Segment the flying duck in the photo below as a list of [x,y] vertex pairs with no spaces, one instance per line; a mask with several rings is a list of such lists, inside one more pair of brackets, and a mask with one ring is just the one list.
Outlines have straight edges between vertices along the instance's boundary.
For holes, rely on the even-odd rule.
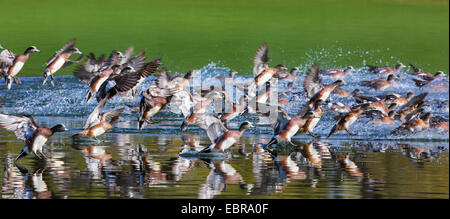
[[31,46],[27,48],[23,54],[17,55],[8,50],[4,50],[0,55],[0,62],[2,62],[2,68],[4,72],[5,79],[7,87],[7,90],[10,90],[14,79],[15,83],[20,84],[22,83],[20,81],[16,76],[20,71],[28,59],[30,54],[36,52],[41,52],[35,46]]
[[336,79],[343,79],[346,75],[350,73],[354,70],[353,66],[349,66],[342,70],[338,68],[325,69],[320,71],[320,74],[324,74],[328,77],[330,77]]
[[43,86],[46,82],[48,77],[50,77],[52,86],[54,86],[54,81],[53,74],[59,70],[60,68],[65,67],[75,62],[78,63],[84,57],[80,56],[76,61],[69,60],[69,57],[73,54],[79,54],[81,55],[82,53],[78,48],[74,48],[75,42],[76,44],[76,39],[73,39],[68,42],[59,50],[45,63],[47,67],[46,67],[44,71],[44,75]]
[[377,74],[381,74],[385,75],[394,74],[400,72],[401,69],[405,67],[402,63],[400,63],[395,66],[395,69],[390,68],[392,67],[384,66],[380,67],[376,66],[368,65],[369,69],[369,72]]
[[86,137],[92,138],[98,141],[97,136],[101,135],[111,129],[113,125],[120,121],[120,115],[124,110],[124,108],[117,109],[102,113],[101,112],[105,104],[101,105],[98,105],[89,116],[83,128],[84,130],[79,133],[72,136],[72,138],[83,136],[88,136]]
[[328,138],[336,132],[338,131],[342,131],[344,130],[351,135],[357,135],[357,133],[354,133],[349,130],[350,127],[358,118],[364,111],[366,106],[362,106],[355,109],[352,109],[352,111],[346,114],[341,115],[337,120],[336,123],[331,130],[327,137]]
[[299,132],[303,127],[306,123],[307,119],[316,117],[312,111],[309,111],[302,117],[291,118],[282,108],[278,108],[278,113],[277,120],[270,125],[274,131],[274,135],[269,143],[264,146],[266,148],[270,147],[272,144],[276,144],[280,142],[287,142],[292,145],[297,146],[291,142],[291,138]]
[[140,130],[144,127],[145,123],[151,123],[149,120],[156,114],[162,110],[166,108],[167,104],[170,102],[171,96],[174,93],[169,90],[156,87],[151,87],[147,90],[142,92],[142,98],[141,98],[139,111],[140,115],[138,121],[138,129]]
[[206,153],[216,151],[223,152],[232,146],[237,142],[238,142],[245,130],[254,127],[251,122],[246,121],[241,124],[238,130],[228,130],[223,124],[222,125],[220,119],[209,126],[206,130],[212,144],[210,146],[206,147],[199,152],[202,153]]
[[389,74],[387,78],[388,79],[380,79],[368,81],[362,81],[359,83],[363,86],[366,86],[371,88],[371,90],[378,90],[385,89],[391,86],[395,77],[393,74]]
[[23,140],[26,144],[23,148],[21,152],[15,161],[17,161],[31,153],[35,154],[39,159],[46,158],[45,154],[43,154],[42,148],[47,141],[54,133],[68,131],[63,124],[58,124],[51,128],[43,127],[39,127],[33,117],[29,115],[19,115],[15,116],[11,115],[0,114],[0,126],[10,131],[14,132],[18,139]]

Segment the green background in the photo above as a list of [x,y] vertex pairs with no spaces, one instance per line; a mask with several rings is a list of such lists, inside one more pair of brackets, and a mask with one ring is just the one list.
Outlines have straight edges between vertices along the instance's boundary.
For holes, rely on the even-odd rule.
[[[308,1],[286,0],[277,1],[271,0],[181,0],[159,1],[137,0],[125,1],[119,0],[83,1],[49,0],[31,1],[19,0],[9,1],[0,0],[2,7],[0,23],[0,44],[16,53],[21,53],[30,45],[36,45],[42,52],[32,56],[18,76],[41,76],[45,67],[43,63],[68,40],[74,37],[78,38],[77,47],[86,54],[90,52],[109,54],[113,49],[123,50],[133,44],[137,50],[144,50],[150,58],[161,57],[166,67],[173,72],[185,72],[191,69],[200,68],[212,62],[235,69],[241,74],[251,74],[252,58],[257,48],[264,42],[270,43],[269,55],[272,65],[283,63],[290,67],[302,65],[317,60],[330,67],[340,67],[351,65],[357,68],[367,64],[395,65],[398,60],[406,64],[412,63],[430,72],[442,70],[448,73],[449,65],[449,0],[322,0]],[[74,66],[58,71],[57,75],[72,74]]]

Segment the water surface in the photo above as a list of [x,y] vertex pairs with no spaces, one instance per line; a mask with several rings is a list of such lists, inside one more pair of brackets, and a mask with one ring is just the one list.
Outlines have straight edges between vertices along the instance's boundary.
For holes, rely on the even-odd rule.
[[[179,130],[182,120],[181,115],[166,111],[155,116],[156,124],[150,125],[141,131],[137,130],[137,115],[134,108],[126,108],[123,114],[123,120],[111,130],[99,137],[103,142],[89,140],[73,141],[70,136],[80,131],[87,116],[96,104],[84,105],[86,86],[71,76],[56,77],[56,87],[52,88],[49,84],[42,86],[42,77],[23,78],[20,86],[15,84],[8,93],[3,82],[0,86],[1,99],[4,103],[0,112],[8,114],[31,113],[41,125],[53,126],[58,123],[64,123],[70,131],[54,134],[43,151],[51,158],[45,161],[38,160],[31,156],[23,159],[18,167],[12,163],[24,145],[12,132],[0,128],[0,182],[2,198],[182,198],[231,198],[235,199],[290,198],[449,198],[449,155],[448,150],[449,132],[441,130],[431,129],[415,134],[398,136],[389,135],[390,131],[400,125],[375,127],[368,124],[369,118],[358,119],[351,129],[360,135],[350,136],[344,132],[335,134],[329,139],[325,138],[333,124],[334,112],[325,113],[314,132],[323,138],[315,140],[308,135],[298,135],[292,140],[298,147],[278,147],[273,154],[259,150],[259,143],[267,143],[273,135],[269,125],[260,123],[251,116],[229,122],[231,129],[236,129],[243,120],[250,120],[256,123],[256,127],[246,132],[242,138],[243,148],[233,147],[224,159],[190,159],[177,156],[180,152],[193,149],[188,143],[198,142],[199,148],[210,145],[206,132],[191,124],[185,133]],[[426,88],[417,88],[407,74],[402,73],[403,80],[397,82],[397,87],[371,93],[376,95],[395,91],[403,95],[410,90],[417,94],[427,91]],[[356,88],[367,89],[358,85],[357,81],[380,77],[367,74],[366,69],[362,68],[345,78],[346,83],[343,88],[350,91]],[[228,74],[229,69],[212,63],[200,69],[204,78]],[[298,85],[294,90],[299,96],[293,103],[290,113],[295,112],[305,101],[303,90],[303,77],[299,76],[296,81]],[[126,104],[138,104],[139,100],[113,98],[105,110],[122,107]],[[424,109],[448,119],[448,107],[439,107],[434,105]],[[448,100],[448,86],[446,91],[428,94],[427,100]],[[311,159],[306,151],[309,144],[320,157],[320,164]],[[339,157],[348,154],[351,162],[345,165],[339,161]],[[352,99],[332,97],[332,100],[352,104]],[[149,77],[142,86],[141,91],[154,81],[154,77]],[[239,76],[238,81],[245,81],[251,78]],[[331,79],[323,77],[324,83],[330,83]],[[302,64],[303,68],[301,74],[305,72],[307,64]],[[208,80],[202,80],[206,86]]]

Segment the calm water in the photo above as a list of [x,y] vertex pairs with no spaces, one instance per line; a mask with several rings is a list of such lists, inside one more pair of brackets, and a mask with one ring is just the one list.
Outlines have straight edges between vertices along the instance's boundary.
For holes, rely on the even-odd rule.
[[[279,147],[273,155],[259,150],[259,143],[266,143],[272,136],[270,126],[255,121],[256,127],[246,132],[242,139],[245,148],[234,148],[225,158],[209,160],[190,159],[177,156],[182,151],[191,150],[197,145],[208,146],[210,142],[204,131],[192,124],[184,134],[179,129],[182,120],[180,115],[168,111],[158,114],[154,119],[160,123],[148,126],[142,131],[137,130],[137,114],[134,108],[126,108],[123,114],[123,120],[110,131],[99,137],[102,143],[89,140],[73,141],[70,136],[80,131],[87,116],[96,104],[84,105],[86,86],[71,76],[56,77],[56,87],[41,86],[42,78],[22,78],[23,85],[19,86],[15,84],[10,92],[6,92],[4,82],[0,86],[1,99],[4,103],[0,112],[8,114],[26,113],[34,116],[39,124],[51,126],[63,122],[71,131],[54,134],[43,151],[51,158],[43,162],[30,156],[22,160],[19,167],[12,163],[24,145],[13,133],[0,128],[0,182],[2,198],[196,198],[206,199],[213,198],[435,198],[449,198],[449,154],[448,149],[449,133],[441,130],[430,129],[420,133],[404,136],[392,136],[388,133],[400,124],[387,127],[368,126],[368,118],[360,118],[350,129],[359,132],[358,136],[351,137],[344,133],[339,133],[328,139],[313,140],[309,135],[298,135],[293,140],[299,147]],[[405,73],[402,81],[397,82],[397,87],[373,93],[380,94],[394,91],[404,95],[410,90],[417,94],[427,90],[417,88]],[[360,88],[357,82],[364,78],[371,79],[379,76],[367,75],[366,69],[358,69],[356,73],[347,76],[343,88],[349,90]],[[211,64],[201,69],[204,85],[208,84],[207,78],[226,74],[229,69]],[[335,114],[331,112],[325,114],[314,131],[324,137],[330,131]],[[290,112],[295,112],[303,102],[303,77],[298,77],[296,90],[300,96],[299,100],[294,101]],[[105,110],[122,107],[126,104],[138,104],[138,100],[114,98]],[[433,106],[424,109],[448,119],[448,107]],[[448,89],[443,92],[429,94],[426,100],[448,100]],[[339,161],[338,156],[349,154],[350,163],[345,165]],[[228,124],[233,130],[245,119],[241,118]],[[331,96],[332,100],[352,104],[352,100]],[[141,89],[154,82],[154,77],[146,80]],[[320,159],[309,156],[311,151],[319,154]],[[239,77],[240,81],[250,80],[248,77]],[[330,79],[325,78],[323,83],[329,83]]]

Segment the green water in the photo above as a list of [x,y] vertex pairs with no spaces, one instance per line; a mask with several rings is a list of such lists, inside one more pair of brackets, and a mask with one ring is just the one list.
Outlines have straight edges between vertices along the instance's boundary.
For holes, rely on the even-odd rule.
[[[111,0],[105,1],[79,1],[53,0],[31,1],[22,0],[8,1],[0,0],[2,7],[0,23],[0,44],[16,53],[21,53],[30,45],[36,45],[42,52],[33,55],[18,76],[41,76],[44,69],[43,63],[68,40],[74,37],[78,38],[77,46],[82,52],[108,53],[115,49],[123,50],[130,45],[134,45],[137,50],[143,50],[151,57],[162,57],[165,66],[174,72],[185,72],[191,69],[200,68],[212,62],[235,69],[242,74],[250,74],[252,67],[252,58],[256,50],[262,43],[267,42],[270,46],[269,54],[272,64],[284,63],[290,67],[297,66],[319,59],[326,66],[341,66],[352,65],[359,68],[364,64],[385,64],[393,66],[398,61],[408,64],[412,63],[430,72],[442,70],[448,73],[449,65],[449,0],[417,0],[409,1],[397,0],[393,1],[381,0],[348,0],[344,1],[330,0],[303,1],[287,0],[278,1],[260,0],[242,0],[220,1],[216,0],[126,1]],[[58,71],[57,75],[72,74],[74,66]]]

